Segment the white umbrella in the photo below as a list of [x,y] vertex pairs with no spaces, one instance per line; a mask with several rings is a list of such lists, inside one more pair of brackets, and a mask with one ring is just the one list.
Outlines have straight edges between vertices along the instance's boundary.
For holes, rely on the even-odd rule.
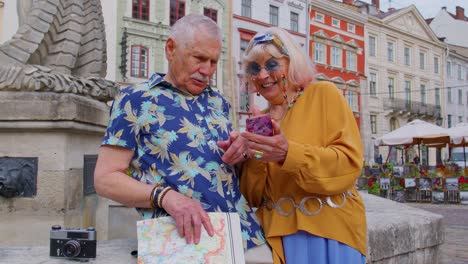
[[450,136],[450,143],[457,146],[464,145],[468,145],[468,123],[459,123],[454,127],[448,128],[448,132]]
[[466,159],[465,146],[468,146],[468,123],[459,123],[454,127],[448,128],[448,132],[450,136],[450,145],[453,146],[462,146],[463,148],[464,164],[465,169],[466,167]]
[[450,138],[447,129],[441,127],[418,119],[416,119],[397,129],[376,139],[375,145],[380,146],[405,145],[412,145],[424,143],[424,144],[443,143],[450,143]]

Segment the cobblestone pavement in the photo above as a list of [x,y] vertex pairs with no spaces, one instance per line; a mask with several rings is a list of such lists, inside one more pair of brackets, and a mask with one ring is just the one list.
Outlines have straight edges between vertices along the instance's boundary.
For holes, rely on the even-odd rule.
[[442,248],[442,264],[468,264],[468,205],[452,204],[441,204],[407,203],[407,205],[425,210],[434,213],[439,214],[444,216],[444,222],[446,225],[446,233],[445,242]]

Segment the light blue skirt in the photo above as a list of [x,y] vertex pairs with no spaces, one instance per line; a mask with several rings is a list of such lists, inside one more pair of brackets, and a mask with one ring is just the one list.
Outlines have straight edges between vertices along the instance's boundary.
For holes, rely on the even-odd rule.
[[282,241],[287,264],[366,264],[366,257],[355,249],[337,241],[316,236],[304,231],[299,231],[298,233],[282,237]]

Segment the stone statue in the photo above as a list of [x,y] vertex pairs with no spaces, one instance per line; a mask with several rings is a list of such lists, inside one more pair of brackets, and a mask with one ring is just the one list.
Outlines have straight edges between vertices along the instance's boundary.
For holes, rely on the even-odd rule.
[[25,197],[30,197],[34,196],[36,192],[35,183],[35,164],[31,160],[18,158],[0,158],[0,196],[4,196],[6,198],[11,198],[16,196]]
[[106,74],[106,44],[104,24],[100,0],[23,0],[17,2],[18,12],[20,21],[18,30],[12,38],[0,46],[0,91],[41,91],[63,93],[74,93],[90,97],[102,101],[108,101],[113,98],[118,87],[116,83],[103,79]]

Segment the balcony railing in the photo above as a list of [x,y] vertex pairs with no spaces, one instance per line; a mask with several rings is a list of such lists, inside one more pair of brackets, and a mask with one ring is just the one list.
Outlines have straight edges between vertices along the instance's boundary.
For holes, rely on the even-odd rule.
[[436,118],[440,116],[441,111],[440,106],[432,104],[425,104],[421,102],[412,101],[408,101],[404,99],[400,99],[394,98],[396,99],[390,99],[384,100],[384,110],[390,110],[394,112],[398,112],[402,114],[406,114],[412,116],[422,117],[425,116],[429,118]]

